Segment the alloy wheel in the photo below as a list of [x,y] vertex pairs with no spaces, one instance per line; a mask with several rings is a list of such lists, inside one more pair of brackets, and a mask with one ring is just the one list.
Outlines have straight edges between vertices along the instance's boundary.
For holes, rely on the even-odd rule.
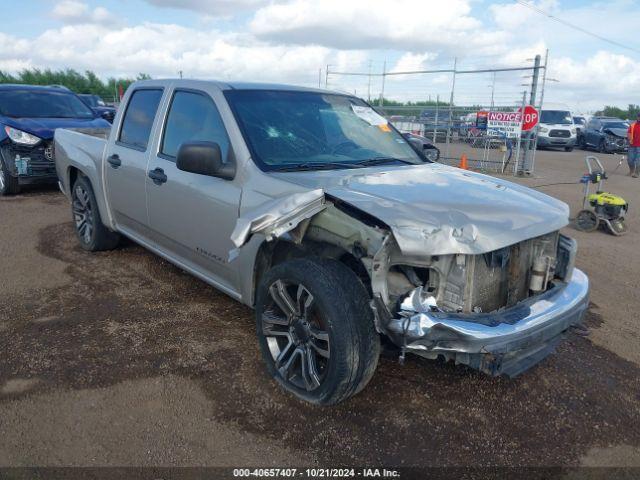
[[262,315],[262,330],[277,371],[283,380],[300,389],[311,391],[319,388],[328,371],[330,352],[329,336],[313,296],[304,285],[277,280],[269,286],[269,301]]
[[76,229],[80,237],[85,244],[89,244],[91,241],[93,233],[93,212],[89,192],[81,185],[76,185],[73,192],[72,207],[73,215]]

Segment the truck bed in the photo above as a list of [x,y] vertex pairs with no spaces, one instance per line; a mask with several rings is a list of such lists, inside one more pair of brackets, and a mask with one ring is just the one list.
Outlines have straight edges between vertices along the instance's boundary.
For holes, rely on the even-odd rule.
[[[102,162],[110,129],[57,129],[54,136],[56,169],[60,183],[60,187],[64,194],[70,197],[70,191],[72,186],[70,180],[70,173],[74,167],[81,171],[90,178],[92,185],[97,186],[102,186]],[[101,192],[96,192],[96,197],[100,197]],[[101,203],[101,198],[97,201]]]

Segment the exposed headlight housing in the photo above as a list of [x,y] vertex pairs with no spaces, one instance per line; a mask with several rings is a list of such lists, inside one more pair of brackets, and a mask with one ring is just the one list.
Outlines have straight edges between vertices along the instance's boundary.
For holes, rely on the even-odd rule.
[[539,130],[540,133],[546,133],[550,130],[548,128],[544,127],[540,127]]
[[31,146],[35,145],[42,140],[38,137],[23,131],[7,126],[5,126],[5,131],[8,137],[14,142],[18,144]]

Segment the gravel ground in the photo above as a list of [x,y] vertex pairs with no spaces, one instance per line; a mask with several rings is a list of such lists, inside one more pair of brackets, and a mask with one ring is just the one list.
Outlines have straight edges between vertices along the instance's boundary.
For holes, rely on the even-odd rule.
[[[161,465],[258,466],[313,465],[326,467],[349,464],[380,466],[525,466],[640,465],[640,350],[638,346],[639,301],[637,291],[640,263],[639,180],[623,176],[622,166],[607,184],[608,188],[632,202],[628,236],[618,238],[599,232],[587,234],[567,229],[580,242],[578,265],[591,276],[593,305],[586,321],[592,333],[586,338],[571,333],[555,355],[516,379],[490,378],[464,367],[412,358],[402,367],[393,358],[383,358],[370,385],[358,396],[334,408],[309,407],[282,392],[266,375],[258,354],[252,311],[130,242],[111,252],[90,255],[77,247],[65,198],[53,190],[36,190],[11,199],[0,198],[0,258],[0,353],[0,465],[94,466]],[[583,152],[539,152],[536,177],[520,180],[529,185],[577,181],[583,170]],[[580,185],[545,186],[542,190],[566,201],[577,211],[580,201]],[[607,167],[613,170],[618,160],[604,155]]]

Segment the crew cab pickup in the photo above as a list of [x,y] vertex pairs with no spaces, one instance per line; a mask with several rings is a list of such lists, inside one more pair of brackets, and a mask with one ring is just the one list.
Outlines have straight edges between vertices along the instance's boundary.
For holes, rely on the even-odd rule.
[[353,96],[321,90],[275,85],[173,80],[135,82],[127,91],[110,132],[55,131],[56,166],[62,189],[70,201],[78,239],[83,248],[93,251],[115,248],[123,234],[255,310],[257,337],[269,373],[288,391],[314,404],[334,404],[359,392],[374,375],[383,335],[396,345],[401,359],[408,353],[450,360],[492,375],[517,375],[547,356],[569,328],[581,321],[588,304],[589,279],[574,266],[577,243],[559,232],[568,223],[569,211],[565,204],[539,192],[502,180],[431,162],[368,104]]

